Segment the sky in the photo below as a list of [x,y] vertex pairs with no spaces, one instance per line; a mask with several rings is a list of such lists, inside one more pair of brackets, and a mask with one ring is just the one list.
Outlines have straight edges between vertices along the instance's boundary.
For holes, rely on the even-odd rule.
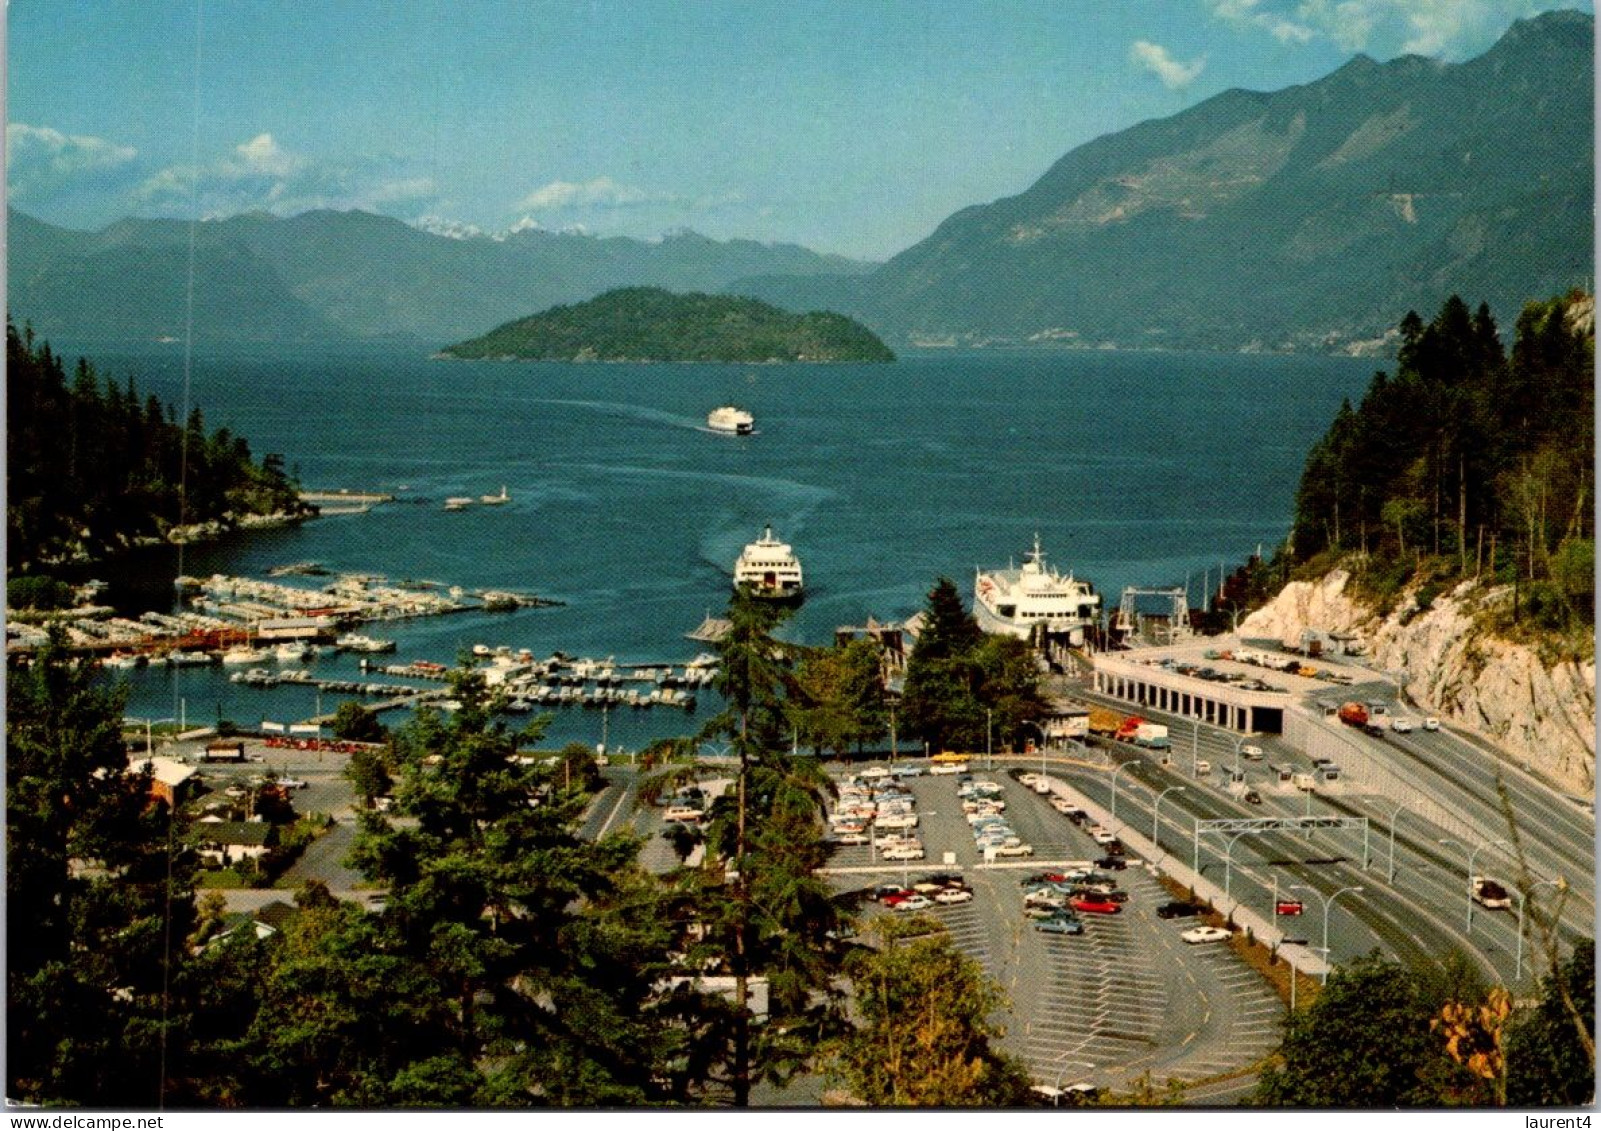
[[214,217],[261,209],[285,216],[315,208],[368,209],[449,234],[495,234],[529,226],[651,238],[684,227],[715,237],[795,242],[822,251],[881,260],[919,241],[955,210],[1021,192],[1073,147],[1147,119],[1168,116],[1235,86],[1268,91],[1319,79],[1360,51],[1383,61],[1410,52],[1457,62],[1484,52],[1513,21],[1558,6],[1593,11],[1593,0],[930,0],[9,0],[7,12],[7,199],[12,206],[60,226],[94,230],[122,217]]

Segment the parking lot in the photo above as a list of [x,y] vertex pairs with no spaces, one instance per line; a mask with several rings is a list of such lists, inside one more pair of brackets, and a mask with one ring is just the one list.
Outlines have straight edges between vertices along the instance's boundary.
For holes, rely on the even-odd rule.
[[[835,883],[843,891],[916,881],[932,873],[959,871],[976,896],[972,903],[931,907],[923,912],[945,925],[954,943],[986,968],[1012,999],[1004,1045],[1026,1062],[1038,1082],[1049,1085],[1083,1083],[1125,1092],[1146,1072],[1159,1090],[1173,1080],[1185,1084],[1234,1073],[1260,1061],[1278,1044],[1283,1008],[1275,994],[1223,943],[1188,945],[1178,937],[1195,919],[1159,920],[1154,911],[1170,897],[1139,861],[1113,876],[1128,897],[1117,914],[1080,913],[1083,935],[1045,933],[1023,914],[1023,878],[1068,863],[1087,864],[1103,854],[1090,837],[1009,773],[973,771],[973,776],[1000,783],[1009,823],[1034,850],[1033,856],[986,866],[963,817],[955,777],[913,777],[906,783],[915,799],[925,859],[885,864],[869,846],[841,846],[831,862]],[[892,913],[868,902],[868,916]]]

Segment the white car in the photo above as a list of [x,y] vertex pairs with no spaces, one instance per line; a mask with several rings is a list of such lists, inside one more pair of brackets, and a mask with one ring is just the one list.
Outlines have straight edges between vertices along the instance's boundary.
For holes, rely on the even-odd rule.
[[1033,772],[1026,772],[1019,775],[1017,780],[1023,785],[1032,788],[1039,779],[1040,775]]
[[700,810],[692,807],[680,805],[674,805],[667,808],[663,815],[665,820],[669,822],[698,822],[703,819],[704,813]]
[[896,912],[912,912],[925,910],[933,906],[932,900],[920,894],[914,894],[891,904],[892,910]]
[[952,905],[970,902],[974,899],[974,894],[971,890],[963,888],[945,888],[933,895],[934,902],[944,905]]
[[839,831],[833,838],[835,843],[842,846],[859,846],[869,844],[870,839],[864,831]]
[[1198,926],[1181,932],[1180,938],[1187,944],[1200,944],[1225,940],[1231,937],[1232,932],[1224,928],[1209,926]]
[[1245,759],[1253,761],[1259,761],[1264,759],[1265,755],[1263,749],[1259,745],[1246,743],[1241,748],[1241,754]]
[[957,775],[968,771],[968,765],[964,763],[935,763],[929,770],[929,775]]
[[1035,792],[1040,795],[1049,795],[1053,792],[1051,786],[1048,780],[1042,778],[1036,781],[1032,787]]
[[1412,732],[1414,728],[1414,724],[1411,719],[1397,716],[1391,720],[1391,728],[1393,732],[1400,733],[1408,733]]
[[914,813],[897,813],[878,817],[875,822],[876,826],[881,829],[909,829],[918,827],[919,819]]
[[1434,717],[1426,717],[1423,721],[1423,727],[1425,731],[1436,732],[1440,730],[1440,722],[1438,718]]
[[1104,846],[1117,839],[1115,835],[1109,831],[1102,828],[1097,828],[1091,832],[1092,839],[1098,844]]
[[995,848],[995,855],[1000,856],[1032,856],[1034,851],[1032,846],[1024,843],[1004,844]]
[[880,853],[880,858],[886,861],[919,860],[924,858],[925,852],[921,844],[911,843],[892,844]]

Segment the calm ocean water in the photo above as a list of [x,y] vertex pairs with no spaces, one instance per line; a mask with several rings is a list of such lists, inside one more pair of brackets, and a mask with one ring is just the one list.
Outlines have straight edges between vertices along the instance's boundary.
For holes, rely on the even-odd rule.
[[[566,606],[501,615],[465,614],[380,630],[401,640],[400,657],[448,661],[473,642],[645,661],[683,660],[700,649],[682,635],[724,605],[732,559],[768,522],[801,556],[811,594],[786,634],[806,642],[826,643],[835,625],[909,615],[942,573],[969,593],[973,568],[1022,557],[1037,530],[1050,563],[1091,579],[1113,604],[1122,585],[1182,583],[1284,536],[1304,455],[1344,397],[1360,394],[1373,363],[1331,358],[1097,352],[924,354],[887,366],[572,365],[441,362],[394,349],[332,354],[297,351],[195,358],[190,391],[211,429],[224,424],[248,436],[256,453],[281,452],[306,486],[395,492],[404,502],[186,550],[184,572],[260,574],[275,564],[314,559],[333,569],[538,592]],[[309,691],[237,688],[215,670],[135,672],[129,713],[154,717],[299,718],[312,711]],[[88,351],[103,371],[178,403],[182,393],[182,356]],[[612,741],[630,745],[689,726],[680,712],[612,712]],[[739,439],[702,431],[706,412],[729,399],[755,413],[759,435]],[[598,738],[597,713],[565,711],[551,732],[559,738]],[[130,572],[151,605],[171,605],[161,562]],[[505,485],[512,503],[446,513],[445,496],[490,494]],[[327,671],[352,672],[353,660],[320,660]]]

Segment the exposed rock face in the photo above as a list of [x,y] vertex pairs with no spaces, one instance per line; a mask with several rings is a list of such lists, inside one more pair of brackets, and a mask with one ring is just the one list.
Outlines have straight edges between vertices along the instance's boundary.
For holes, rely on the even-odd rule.
[[1383,618],[1345,594],[1349,573],[1337,569],[1317,582],[1292,582],[1268,605],[1247,617],[1240,626],[1242,635],[1293,640],[1306,628],[1358,635],[1378,667],[1406,672],[1406,691],[1417,703],[1454,723],[1490,737],[1546,777],[1577,793],[1593,794],[1595,776],[1595,660],[1546,665],[1531,648],[1490,635],[1475,624],[1473,613],[1484,604],[1506,599],[1506,587],[1488,588],[1469,581],[1435,598],[1427,612],[1418,613],[1410,594],[1395,613]]

